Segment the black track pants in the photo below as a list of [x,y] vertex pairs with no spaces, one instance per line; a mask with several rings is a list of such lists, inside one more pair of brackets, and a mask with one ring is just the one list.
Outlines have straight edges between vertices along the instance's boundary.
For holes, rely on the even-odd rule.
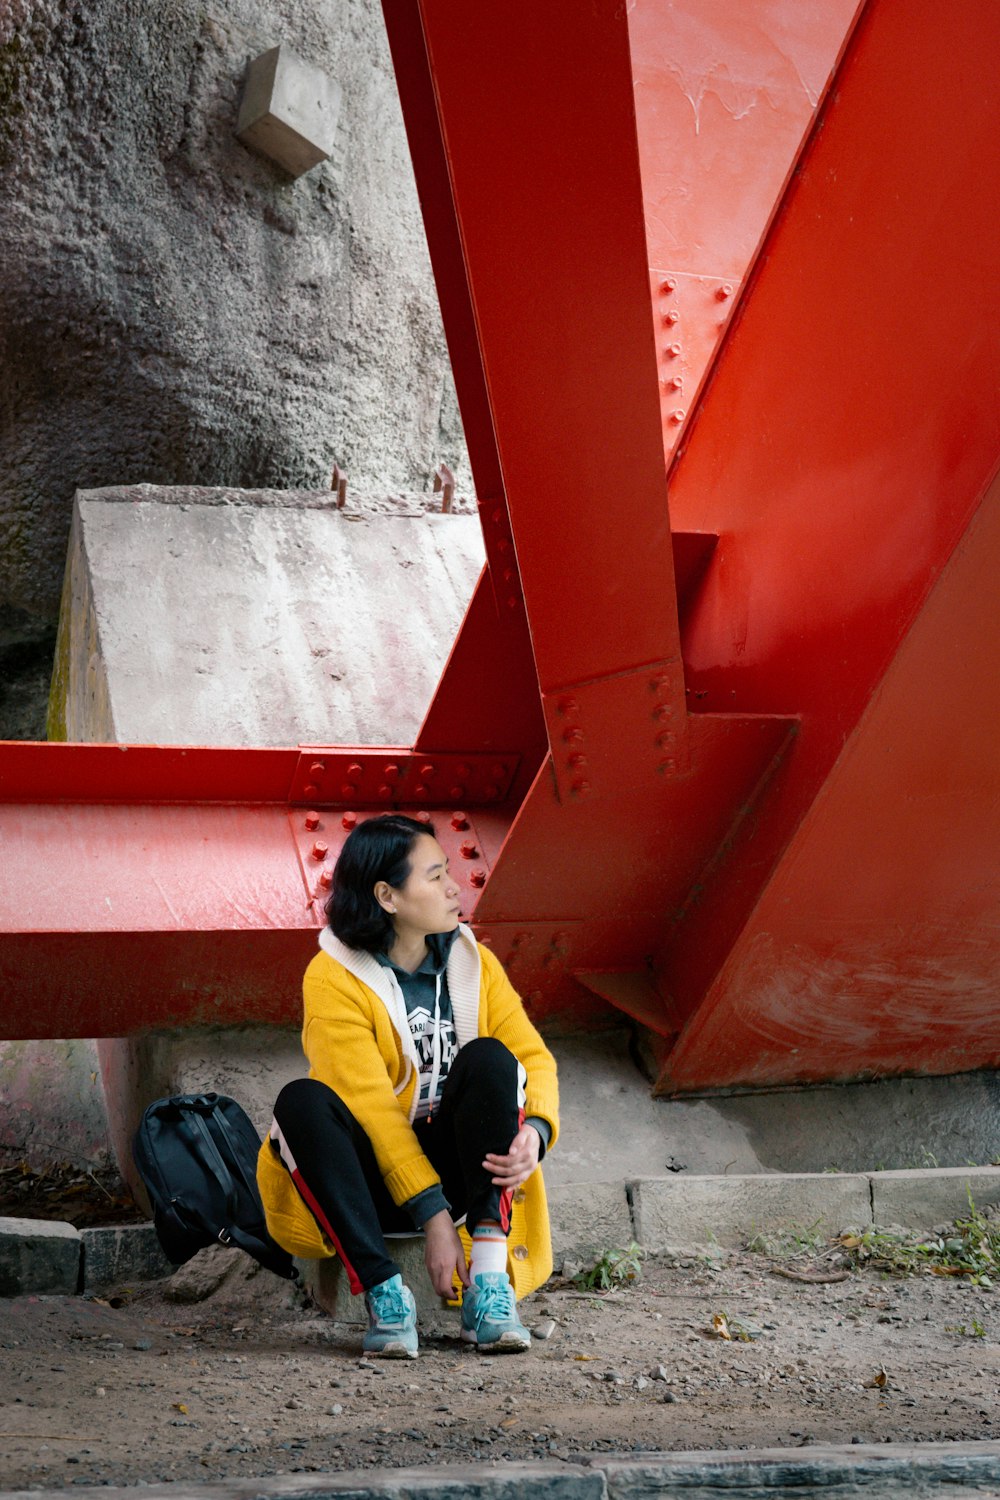
[[[400,1270],[388,1254],[384,1235],[416,1233],[411,1216],[393,1202],[382,1178],[371,1142],[339,1095],[318,1080],[298,1079],[287,1085],[276,1099],[271,1140],[322,1232],[336,1249],[349,1274],[352,1291],[369,1290]],[[481,1164],[487,1152],[506,1154],[523,1118],[522,1070],[514,1055],[496,1039],[479,1037],[460,1049],[446,1080],[439,1104],[432,1117],[413,1124],[422,1150],[437,1170],[455,1222],[465,1216],[469,1231],[484,1219],[509,1227],[511,1193],[495,1186]]]

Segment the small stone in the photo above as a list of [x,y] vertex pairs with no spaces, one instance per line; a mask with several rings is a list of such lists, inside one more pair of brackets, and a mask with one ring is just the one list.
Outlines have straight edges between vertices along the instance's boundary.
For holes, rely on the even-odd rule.
[[332,1416],[337,1416],[341,1415],[343,1411],[343,1407],[341,1403],[335,1403],[326,1410],[326,1414]]
[[640,1375],[635,1378],[634,1385],[635,1389],[640,1391],[645,1389],[648,1386],[649,1382],[646,1377]]
[[298,1410],[302,1409],[302,1403],[294,1397],[290,1397],[285,1403],[285,1409]]
[[556,1321],[550,1317],[542,1319],[532,1327],[531,1331],[533,1336],[541,1340],[547,1340],[551,1338],[556,1329]]
[[680,1398],[678,1396],[673,1390],[667,1390],[662,1397],[662,1401],[667,1404],[673,1404],[678,1402]]
[[649,1378],[655,1381],[666,1381],[668,1377],[666,1369],[663,1364],[658,1364],[649,1371]]
[[140,1338],[133,1342],[132,1348],[139,1351],[148,1351],[153,1347],[151,1339],[145,1338]]

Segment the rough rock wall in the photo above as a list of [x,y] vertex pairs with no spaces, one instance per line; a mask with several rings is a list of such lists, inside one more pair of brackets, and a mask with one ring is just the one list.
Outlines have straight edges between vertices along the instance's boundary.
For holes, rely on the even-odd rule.
[[[57,617],[73,493],[76,488],[140,482],[315,489],[327,486],[334,458],[360,483],[420,490],[443,457],[469,486],[461,430],[378,0],[12,0],[0,9],[0,608],[50,623]],[[280,41],[337,78],[345,91],[335,157],[294,182],[233,138],[246,60]]]

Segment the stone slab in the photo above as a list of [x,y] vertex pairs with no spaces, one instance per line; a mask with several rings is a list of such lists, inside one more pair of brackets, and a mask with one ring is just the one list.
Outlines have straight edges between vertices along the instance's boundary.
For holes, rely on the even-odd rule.
[[339,510],[330,495],[189,489],[182,491],[139,486],[77,493],[74,511],[50,722],[50,738],[175,744],[279,746],[297,744],[412,744],[461,621],[485,556],[478,516],[390,509],[384,513]]
[[130,1283],[142,1283],[171,1276],[177,1268],[166,1258],[159,1244],[154,1227],[151,1223],[84,1229],[79,1233],[82,1247],[82,1289],[85,1294],[100,1293]]
[[566,1255],[575,1258],[611,1248],[626,1247],[635,1238],[631,1211],[624,1182],[595,1182],[550,1184],[546,1181],[554,1257],[557,1265]]
[[630,1183],[636,1238],[650,1253],[680,1246],[697,1246],[714,1242],[726,1248],[739,1248],[755,1233],[792,1229],[812,1229],[832,1233],[844,1225],[867,1225],[872,1222],[869,1179],[863,1174],[767,1174],[752,1176],[725,1175],[690,1177],[680,1174],[665,1178],[643,1178]]
[[609,1500],[711,1500],[738,1494],[741,1500],[776,1500],[780,1496],[818,1494],[825,1500],[855,1500],[858,1495],[917,1497],[946,1495],[950,1498],[994,1493],[1000,1482],[1000,1442],[972,1442],[961,1444],[811,1445],[802,1449],[741,1450],[666,1454],[642,1460],[612,1459],[602,1462]]
[[16,1218],[0,1218],[0,1296],[41,1295],[74,1295],[78,1290],[81,1260],[81,1240],[79,1231],[68,1223]]
[[969,1196],[978,1209],[1000,1201],[1000,1167],[958,1167],[929,1170],[908,1170],[871,1173],[873,1212],[874,1222],[879,1225],[895,1225],[920,1230],[930,1229],[936,1224],[969,1215]]

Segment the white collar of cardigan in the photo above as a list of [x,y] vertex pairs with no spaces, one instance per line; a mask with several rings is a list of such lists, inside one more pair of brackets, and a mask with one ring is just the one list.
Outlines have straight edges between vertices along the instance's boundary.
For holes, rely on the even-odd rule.
[[[368,952],[347,947],[326,925],[319,934],[319,947],[372,991],[382,1001],[407,1055],[416,1064],[415,1046],[407,1023],[405,1001],[393,971],[382,965]],[[481,961],[478,944],[470,928],[460,923],[456,941],[452,944],[446,968],[449,994],[459,1048],[478,1036]]]

